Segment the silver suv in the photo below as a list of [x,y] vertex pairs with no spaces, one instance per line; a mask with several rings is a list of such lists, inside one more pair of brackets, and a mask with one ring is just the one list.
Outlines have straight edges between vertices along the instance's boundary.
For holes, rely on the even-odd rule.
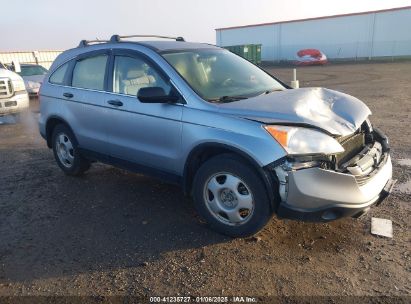
[[155,176],[182,186],[185,193],[192,195],[196,209],[212,228],[224,234],[236,237],[250,236],[260,230],[275,212],[280,217],[312,221],[330,221],[346,216],[359,216],[384,199],[392,189],[392,169],[388,141],[385,135],[370,124],[370,109],[357,98],[338,92],[321,88],[290,89],[287,85],[246,60],[214,45],[186,42],[180,36],[172,41],[130,41],[134,36],[122,37],[115,35],[108,41],[82,41],[78,47],[64,52],[55,60],[40,90],[41,114],[39,122],[40,132],[53,152],[58,165],[68,175],[79,175],[88,169],[93,161],[99,161],[130,170]]

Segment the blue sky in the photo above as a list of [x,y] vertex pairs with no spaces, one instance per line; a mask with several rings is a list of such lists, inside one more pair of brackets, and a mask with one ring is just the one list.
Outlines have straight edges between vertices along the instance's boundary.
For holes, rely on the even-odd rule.
[[82,39],[108,39],[113,33],[124,34],[154,34],[183,36],[188,40],[215,43],[215,28],[240,25],[341,14],[406,6],[411,6],[411,0],[317,0],[313,1],[301,0],[205,0],[114,0],[109,1],[103,0],[0,0],[2,9],[0,20],[0,28],[6,32],[1,35],[0,51],[46,49],[65,49],[73,47]]

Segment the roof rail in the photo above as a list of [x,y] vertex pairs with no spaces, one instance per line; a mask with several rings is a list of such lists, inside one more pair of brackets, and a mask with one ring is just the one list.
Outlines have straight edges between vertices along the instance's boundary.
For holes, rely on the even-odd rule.
[[129,35],[127,36],[113,35],[110,40],[110,42],[119,42],[122,40],[120,39],[129,38],[155,38],[170,39],[183,42],[186,40],[184,38],[180,36],[178,37],[162,36],[158,35]]
[[79,47],[85,47],[92,44],[102,43],[106,43],[110,41],[108,40],[101,40],[97,39],[95,40],[81,40],[78,46]]

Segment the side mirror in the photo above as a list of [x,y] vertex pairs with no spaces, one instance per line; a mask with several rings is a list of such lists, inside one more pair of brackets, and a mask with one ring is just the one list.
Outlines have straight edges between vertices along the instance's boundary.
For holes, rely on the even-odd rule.
[[175,95],[169,94],[171,95],[167,95],[162,87],[145,87],[138,90],[137,97],[142,103],[171,103],[179,101],[179,97]]

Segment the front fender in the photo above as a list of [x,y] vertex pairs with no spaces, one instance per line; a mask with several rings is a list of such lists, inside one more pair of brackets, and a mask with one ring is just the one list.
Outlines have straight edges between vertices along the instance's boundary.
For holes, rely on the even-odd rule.
[[226,115],[222,115],[212,111],[201,111],[194,109],[184,108],[183,115],[182,154],[181,164],[184,165],[190,153],[199,145],[212,143],[231,147],[250,157],[259,167],[263,167],[285,156],[286,152],[282,147],[263,127],[262,123],[242,118]]

